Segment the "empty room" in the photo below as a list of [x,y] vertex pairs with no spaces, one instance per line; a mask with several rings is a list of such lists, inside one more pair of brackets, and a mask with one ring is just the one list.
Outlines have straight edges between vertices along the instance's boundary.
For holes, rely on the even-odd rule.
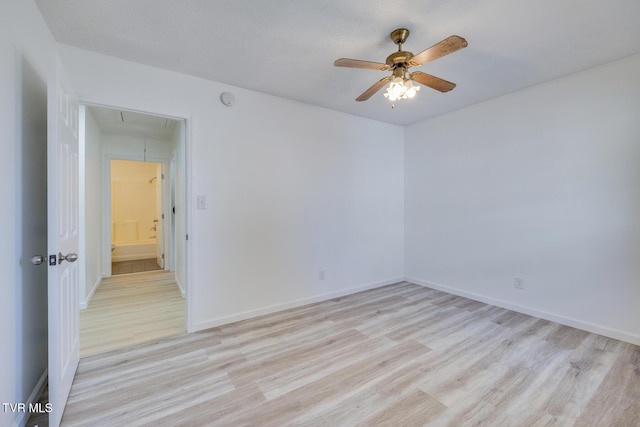
[[[2,255],[12,263],[2,271],[0,426],[218,426],[351,425],[626,426],[640,426],[640,68],[640,3],[631,0],[539,2],[412,0],[400,2],[362,1],[124,1],[6,0],[0,15],[0,135],[6,155],[3,195],[9,208],[2,224]],[[137,322],[119,332],[94,332],[96,339],[116,340],[134,329],[142,340],[83,353],[83,312],[114,279],[133,294],[143,292],[136,281],[119,278],[121,249],[134,241],[149,247],[142,258],[167,275],[180,306],[175,333],[135,308],[122,312]],[[147,130],[116,138],[100,121],[100,110],[121,117],[154,117],[173,126],[163,145]],[[133,179],[106,180],[112,160],[158,164]],[[87,110],[100,129],[101,145],[86,142]],[[109,184],[127,201],[117,210],[110,209]],[[149,211],[136,220],[117,213],[142,204]],[[157,189],[146,199],[131,192],[133,188]],[[145,320],[161,330],[158,335],[147,332]],[[172,151],[164,157],[153,153],[166,145]]]

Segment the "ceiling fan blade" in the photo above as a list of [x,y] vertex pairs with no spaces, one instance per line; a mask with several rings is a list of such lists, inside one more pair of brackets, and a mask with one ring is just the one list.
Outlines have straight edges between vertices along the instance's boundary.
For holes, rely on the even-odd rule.
[[377,82],[360,95],[356,100],[357,101],[363,101],[367,100],[374,94],[387,84],[392,78],[391,76],[386,76],[388,77],[383,78]]
[[442,79],[426,73],[420,71],[416,71],[411,74],[411,79],[421,84],[442,92],[447,92],[455,88],[456,84]]
[[334,62],[334,66],[342,67],[357,68],[377,70],[384,70],[389,69],[388,65],[383,63],[382,63],[345,58],[340,58]]
[[410,62],[412,66],[422,65],[464,48],[468,45],[467,41],[463,38],[457,35],[453,35],[428,48],[414,56]]

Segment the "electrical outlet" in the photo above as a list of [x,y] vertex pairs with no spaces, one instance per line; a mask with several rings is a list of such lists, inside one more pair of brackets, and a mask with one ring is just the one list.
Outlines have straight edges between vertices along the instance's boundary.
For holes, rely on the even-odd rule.
[[318,276],[319,280],[323,281],[324,279],[325,281],[325,271],[323,270],[319,270],[318,272]]
[[523,290],[524,288],[524,283],[523,279],[519,277],[515,277],[514,280],[514,287],[517,289]]

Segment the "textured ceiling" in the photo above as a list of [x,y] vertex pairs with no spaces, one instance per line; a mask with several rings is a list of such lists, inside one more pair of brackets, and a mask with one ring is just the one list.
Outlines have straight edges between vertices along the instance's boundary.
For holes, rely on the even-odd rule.
[[[640,1],[636,0],[401,0],[397,1],[381,0],[223,0],[213,1],[191,0],[35,0],[57,41],[94,51],[257,91],[387,122],[405,125],[640,52]],[[457,83],[453,91],[443,94],[424,87],[415,99],[399,101],[393,110],[381,91],[365,102],[355,102],[356,97],[388,72],[333,67],[334,59],[345,57],[382,62],[396,48],[387,36],[396,27],[407,27],[412,33],[403,48],[417,53],[454,33],[466,38],[469,44],[467,48],[413,70],[420,70]]]
[[102,132],[158,139],[169,141],[172,135],[177,121],[173,119],[164,117],[129,111],[95,106],[89,106],[87,107]]

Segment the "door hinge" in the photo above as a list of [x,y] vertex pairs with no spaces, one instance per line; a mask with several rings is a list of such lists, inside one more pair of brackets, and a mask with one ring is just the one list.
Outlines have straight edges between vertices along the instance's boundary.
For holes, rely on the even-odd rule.
[[187,233],[186,236],[186,240],[189,240],[189,237]]
[[165,219],[165,217],[164,213],[162,213],[161,218],[164,219]]
[[161,179],[165,179],[165,175],[163,174],[161,174]]
[[165,256],[164,252],[161,256],[161,257],[164,261]]

